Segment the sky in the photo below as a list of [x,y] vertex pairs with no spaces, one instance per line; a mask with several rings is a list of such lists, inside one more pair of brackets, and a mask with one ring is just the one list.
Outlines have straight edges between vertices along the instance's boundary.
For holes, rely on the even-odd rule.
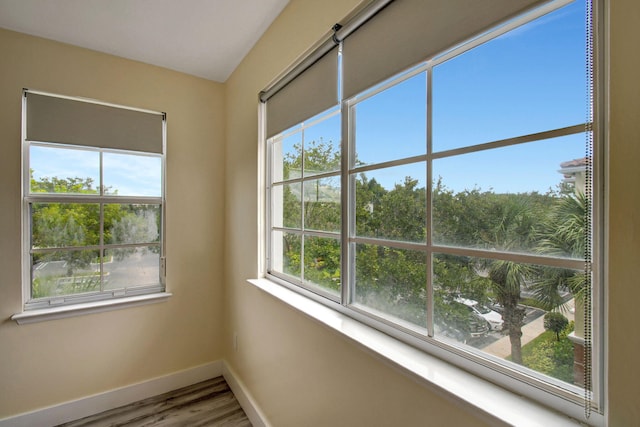
[[[432,79],[432,137],[433,153],[585,123],[587,119],[587,85],[585,55],[585,19],[584,2],[577,1],[434,67]],[[545,192],[561,183],[560,163],[585,156],[586,133],[496,149],[433,160],[433,179],[441,178],[445,186],[455,191],[476,188],[498,192]],[[427,133],[426,73],[420,73],[372,97],[359,102],[355,107],[355,143],[358,161],[371,164],[425,154]],[[422,163],[366,172],[388,188],[403,181],[405,176],[419,179],[422,186],[426,183],[426,165]],[[305,130],[305,140],[310,141],[322,136],[324,140],[340,141],[339,115]],[[284,150],[291,149],[292,143],[300,137],[295,136],[284,141]]]
[[[109,194],[116,194],[126,196],[152,196],[159,197],[161,193],[161,159],[157,156],[149,156],[133,155],[105,152],[103,159],[103,171],[104,185],[109,187]],[[63,179],[70,178],[91,178],[93,182],[93,187],[97,189],[100,184],[100,153],[94,150],[88,151],[73,149],[47,147],[33,144],[30,148],[30,165],[35,179],[58,177]]]

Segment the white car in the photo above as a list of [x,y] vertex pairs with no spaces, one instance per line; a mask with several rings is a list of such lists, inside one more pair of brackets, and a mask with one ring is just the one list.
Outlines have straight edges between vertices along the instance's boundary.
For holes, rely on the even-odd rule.
[[502,331],[504,322],[501,314],[481,304],[474,300],[462,298],[455,298],[456,301],[465,305],[480,316],[486,320],[491,331]]

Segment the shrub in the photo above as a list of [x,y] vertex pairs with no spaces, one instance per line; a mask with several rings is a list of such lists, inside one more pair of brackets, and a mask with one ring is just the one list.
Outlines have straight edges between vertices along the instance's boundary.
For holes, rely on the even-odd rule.
[[567,327],[569,323],[567,318],[559,312],[547,312],[544,317],[544,328],[551,331],[555,332],[557,341],[560,341],[560,333]]

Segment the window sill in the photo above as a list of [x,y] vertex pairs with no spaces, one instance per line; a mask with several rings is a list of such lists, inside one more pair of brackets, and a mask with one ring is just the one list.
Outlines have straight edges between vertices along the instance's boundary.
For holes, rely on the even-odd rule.
[[15,314],[10,318],[20,325],[21,325],[84,315],[144,305],[166,301],[173,294],[165,292],[107,300],[50,308],[30,310]]
[[[322,324],[357,343],[376,356],[409,374],[423,384],[440,394],[450,398],[458,405],[462,403],[468,405],[476,415],[483,417],[490,424],[528,426],[572,426],[583,425],[567,416],[491,383],[387,335],[375,329],[267,279],[248,279],[249,283]],[[591,422],[600,423],[592,417]]]

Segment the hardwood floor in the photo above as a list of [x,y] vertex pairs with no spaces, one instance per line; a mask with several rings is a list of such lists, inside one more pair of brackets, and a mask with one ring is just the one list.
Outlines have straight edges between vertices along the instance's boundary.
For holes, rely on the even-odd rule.
[[137,402],[78,420],[63,424],[57,427],[95,427],[118,426],[135,427],[186,426],[190,427],[211,426],[240,427],[248,427],[252,425],[222,376],[213,379]]

